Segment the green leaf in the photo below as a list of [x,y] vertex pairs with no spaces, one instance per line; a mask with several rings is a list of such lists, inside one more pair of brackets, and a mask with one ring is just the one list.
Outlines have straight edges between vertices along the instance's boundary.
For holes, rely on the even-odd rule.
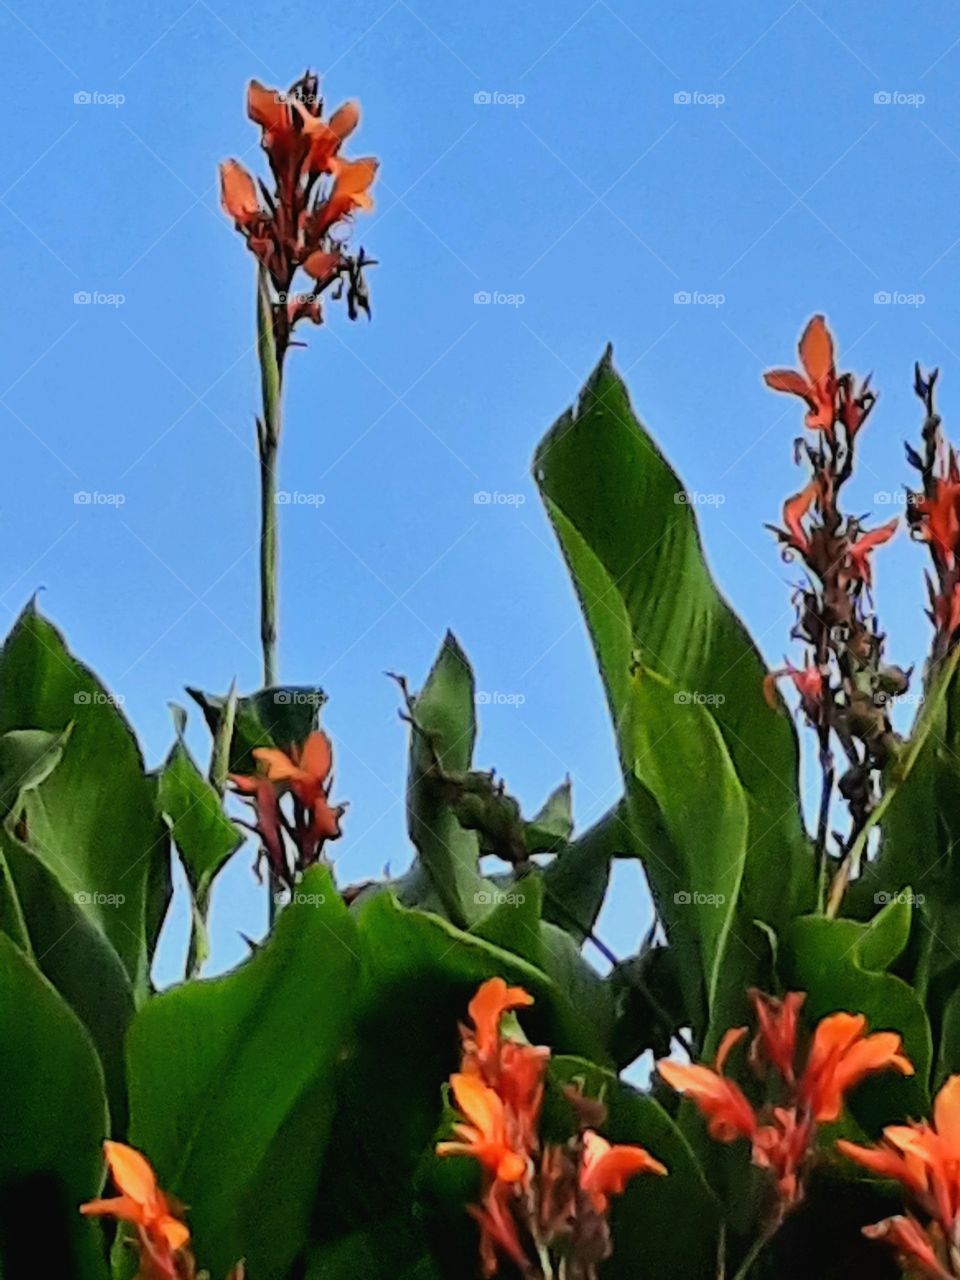
[[12,816],[15,822],[21,798],[24,793],[34,789],[47,779],[60,761],[71,730],[70,725],[61,733],[52,733],[34,729],[13,730],[0,735],[0,820],[8,821]]
[[177,741],[160,772],[158,787],[158,801],[161,811],[170,823],[172,835],[192,889],[197,897],[206,897],[213,880],[224,864],[243,842],[243,836],[225,814],[220,796],[201,773],[183,742]]
[[[47,867],[16,840],[4,833],[0,837],[0,858],[7,867],[26,936],[20,943],[85,1026],[98,1053],[104,1073],[114,1135],[123,1136],[126,1126],[127,1108],[124,1057],[124,1039],[135,1012],[134,992],[124,966],[109,941]],[[4,929],[18,942],[16,934]]]
[[0,935],[0,1058],[3,1062],[3,1086],[0,1101],[0,1273],[9,1276],[67,1276],[81,1280],[98,1280],[105,1275],[99,1228],[76,1212],[80,1203],[97,1195],[102,1182],[101,1142],[109,1129],[102,1073],[86,1032],[61,998],[12,940]]
[[[676,476],[636,417],[608,350],[585,387],[576,409],[565,414],[541,442],[534,461],[534,474],[569,567],[597,653],[614,724],[620,725],[632,697],[630,671],[635,655],[643,667],[670,680],[676,692],[714,719],[747,802],[749,819],[748,852],[733,930],[746,952],[765,953],[766,947],[753,922],[757,918],[777,928],[799,911],[812,908],[814,897],[812,863],[799,812],[797,738],[788,716],[772,711],[763,697],[764,664],[743,625],[714,586],[703,557],[693,507]],[[640,815],[633,795],[630,814],[637,845],[631,852],[644,859],[648,874],[664,851],[649,838],[656,835],[656,806]],[[626,777],[633,775],[633,760],[623,760]],[[657,749],[661,755],[672,748],[665,741]],[[703,814],[705,833],[713,817]]]
[[807,992],[805,1014],[812,1024],[833,1012],[842,1011],[865,1014],[871,1031],[893,1030],[902,1034],[905,1052],[915,1066],[915,1075],[907,1078],[889,1071],[868,1079],[850,1098],[850,1108],[858,1122],[872,1134],[883,1125],[926,1114],[929,1107],[928,1084],[932,1053],[930,1027],[921,1001],[907,983],[884,970],[896,959],[908,933],[910,906],[905,901],[890,903],[870,925],[846,919],[831,920],[814,916],[800,918],[782,935],[778,964],[786,988]]
[[467,657],[449,631],[423,688],[413,700],[412,713],[417,723],[411,730],[407,791],[407,819],[410,838],[445,910],[453,922],[462,927],[479,919],[488,905],[482,896],[488,886],[479,873],[479,841],[475,831],[464,829],[449,802],[449,790],[437,773],[437,762],[446,775],[464,775],[470,770],[476,733],[474,676]]
[[195,688],[188,688],[187,692],[201,708],[211,734],[217,738],[225,710],[230,707],[231,697],[235,697],[234,726],[229,753],[229,772],[249,775],[256,771],[257,763],[251,752],[257,747],[276,747],[286,751],[292,745],[302,743],[317,726],[319,712],[327,698],[321,688],[314,686],[279,686],[262,689],[245,696],[208,694]]
[[642,1175],[632,1179],[623,1195],[614,1199],[611,1214],[614,1255],[603,1267],[603,1280],[634,1280],[639,1275],[707,1278],[716,1275],[720,1220],[717,1206],[692,1151],[675,1124],[657,1102],[618,1080],[613,1074],[586,1060],[559,1056],[551,1061],[550,1076],[561,1085],[580,1081],[586,1095],[603,1099],[609,1112],[601,1132],[610,1142],[640,1144],[667,1167],[669,1176]]
[[[291,905],[281,913],[272,939],[236,971],[215,980],[189,982],[154,998],[137,1016],[128,1038],[132,1142],[149,1155],[163,1186],[189,1205],[197,1255],[216,1277],[243,1256],[257,1280],[279,1280],[302,1245],[306,1234],[325,1134],[330,1118],[334,1073],[352,1022],[359,958],[355,923],[340,900],[327,869],[317,867],[305,876]],[[304,1120],[302,1139],[313,1146],[314,1164],[301,1162],[295,1145],[285,1159],[275,1140],[294,1113]],[[287,1128],[288,1141],[298,1137]]]
[[305,1280],[421,1280],[440,1280],[426,1249],[426,1243],[422,1230],[409,1216],[399,1215],[315,1248],[312,1252]]
[[538,813],[525,824],[525,843],[529,854],[564,846],[569,841],[573,828],[571,780],[567,779],[551,793]]
[[[620,730],[621,754],[627,772],[628,802],[646,806],[651,798],[659,809],[667,841],[644,862],[658,911],[675,946],[688,993],[688,1009],[695,1011],[698,989],[691,976],[689,957],[698,957],[708,1008],[736,1009],[749,982],[754,955],[733,932],[746,859],[748,836],[748,806],[719,728],[705,707],[679,699],[676,687],[653,671],[638,668],[632,676]],[[716,1027],[729,1025],[721,1012]],[[696,1019],[702,1039],[702,1020]]]
[[[24,611],[0,652],[0,735],[27,727],[62,736],[72,723],[70,737],[62,741],[62,758],[50,775],[22,795],[28,846],[115,947],[138,991],[146,988],[148,973],[148,886],[169,871],[167,834],[155,810],[153,786],[144,771],[138,746],[115,702],[92,673],[69,653],[60,634],[31,605]],[[165,897],[151,909],[155,921],[157,906],[165,910]]]
[[534,996],[535,1004],[521,1016],[531,1040],[602,1058],[604,1051],[591,1020],[578,1013],[568,995],[538,966],[435,915],[401,907],[389,892],[382,892],[367,900],[357,911],[364,965],[356,1035],[341,1061],[336,1116],[319,1195],[322,1238],[326,1243],[408,1211],[420,1162],[433,1141],[440,1116],[441,1087],[458,1065],[460,1056],[459,1027],[470,1000],[481,983],[496,974],[524,987]]

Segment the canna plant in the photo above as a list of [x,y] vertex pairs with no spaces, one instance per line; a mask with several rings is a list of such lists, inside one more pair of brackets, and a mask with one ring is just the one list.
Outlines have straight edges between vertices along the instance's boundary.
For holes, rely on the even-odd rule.
[[[263,688],[219,697],[190,688],[212,737],[209,767],[196,763],[179,708],[170,755],[151,771],[116,700],[31,602],[0,650],[0,1275],[162,1280],[455,1280],[616,1280],[641,1276],[723,1280],[834,1276],[960,1278],[958,1191],[960,740],[960,466],[935,406],[936,373],[915,375],[923,415],[903,524],[849,511],[845,496],[881,406],[871,386],[837,370],[835,342],[823,316],[811,319],[799,341],[799,370],[772,370],[767,385],[800,400],[803,479],[774,532],[796,580],[795,654],[772,672],[706,569],[693,505],[632,406],[609,352],[536,451],[532,469],[595,650],[623,775],[620,799],[587,830],[577,829],[569,781],[529,815],[476,750],[475,673],[452,633],[420,688],[396,675],[409,755],[406,803],[410,848],[400,875],[360,885],[339,884],[327,854],[343,820],[319,690],[280,686],[276,655],[276,471],[283,371],[296,326],[320,320],[322,294],[366,311],[365,254],[347,251],[344,221],[368,207],[376,163],[342,156],[359,116],[351,103],[326,117],[311,74],[283,94],[250,84],[247,112],[262,131],[272,187],[229,160],[221,171],[223,204],[255,258],[263,409],[260,421]],[[276,919],[233,971],[202,977],[217,877],[252,831],[273,882]],[[928,565],[931,650],[907,667],[890,662],[882,620],[885,542],[909,531]],[[623,958],[604,943],[598,923],[615,859],[635,859],[645,872],[656,920]],[[158,992],[152,978],[157,941],[169,911],[174,857],[188,885],[195,922],[183,981]],[[800,800],[798,722],[821,768],[820,798],[808,826]],[[913,729],[901,736],[894,703],[911,688],[923,691]]]

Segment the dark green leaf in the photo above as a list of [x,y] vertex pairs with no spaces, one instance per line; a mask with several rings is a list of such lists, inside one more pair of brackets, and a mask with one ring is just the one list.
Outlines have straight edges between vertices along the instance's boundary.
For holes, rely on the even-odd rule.
[[[251,774],[256,771],[257,763],[251,752],[257,747],[275,747],[285,750],[293,745],[302,743],[317,726],[319,713],[326,699],[322,690],[315,686],[282,686],[258,690],[252,694],[236,698],[234,727],[229,755],[229,771],[238,774]],[[188,688],[187,692],[201,708],[212,736],[217,737],[225,707],[229,705],[231,695],[211,695],[195,688]]]
[[0,1059],[3,1063],[3,1085],[0,1094],[0,1273],[9,1276],[68,1276],[73,1280],[101,1280],[105,1275],[100,1228],[76,1212],[80,1203],[97,1195],[102,1182],[101,1143],[109,1128],[100,1063],[84,1029],[66,1004],[20,949],[6,936],[0,936]]
[[[301,1168],[297,1158],[285,1163],[274,1144],[279,1130],[310,1099],[314,1131],[303,1135],[321,1146],[329,1118],[333,1075],[352,1021],[359,960],[356,928],[325,869],[317,867],[305,876],[291,905],[281,913],[272,939],[236,971],[221,978],[186,983],[153,999],[138,1015],[128,1038],[132,1141],[149,1155],[165,1188],[192,1206],[191,1221],[198,1256],[216,1277],[243,1256],[256,1280],[276,1280],[283,1275],[305,1238],[318,1164]],[[266,1223],[256,1204],[264,1196],[271,1207]],[[282,1223],[282,1230],[270,1230],[269,1221]]]

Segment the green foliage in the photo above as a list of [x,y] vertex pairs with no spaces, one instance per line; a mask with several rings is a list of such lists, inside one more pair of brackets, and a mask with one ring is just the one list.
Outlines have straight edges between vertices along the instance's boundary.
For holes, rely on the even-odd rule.
[[0,936],[0,1041],[3,1064],[3,1087],[0,1096],[0,1275],[68,1275],[79,1280],[104,1280],[105,1274],[96,1227],[80,1218],[76,1206],[98,1193],[102,1177],[100,1146],[109,1126],[102,1073],[94,1049],[81,1023],[22,951],[9,938]]

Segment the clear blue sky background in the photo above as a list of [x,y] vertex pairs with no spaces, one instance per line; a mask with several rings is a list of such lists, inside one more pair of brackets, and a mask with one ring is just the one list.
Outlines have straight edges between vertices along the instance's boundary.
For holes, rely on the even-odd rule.
[[[365,118],[352,150],[383,157],[376,208],[356,236],[382,263],[373,277],[374,322],[350,325],[341,313],[291,356],[281,486],[326,500],[283,510],[282,676],[327,687],[339,796],[352,802],[337,860],[345,881],[407,864],[402,799],[406,747],[388,667],[421,681],[449,625],[473,658],[481,691],[522,695],[522,704],[483,707],[477,762],[496,766],[530,809],[569,771],[580,826],[597,818],[620,794],[612,739],[585,629],[527,470],[536,441],[574,396],[609,338],[642,415],[691,489],[725,499],[698,512],[712,570],[773,663],[789,648],[789,574],[764,528],[796,483],[790,445],[800,426],[797,405],[762,389],[762,368],[792,362],[797,333],[813,310],[827,311],[849,368],[874,371],[882,399],[863,442],[856,500],[883,519],[907,474],[900,441],[919,429],[910,383],[913,359],[943,365],[942,403],[948,419],[960,400],[960,14],[951,3],[757,3],[647,5],[620,0],[553,0],[551,4],[407,0],[265,5],[198,0],[74,5],[0,0],[7,107],[1,185],[0,415],[4,446],[0,596],[5,627],[40,585],[45,610],[120,696],[153,765],[171,743],[167,705],[187,685],[252,688],[258,681],[252,269],[241,242],[218,210],[216,163],[231,154],[261,165],[256,132],[243,115],[248,77],[286,86],[308,64],[323,73],[330,102],[360,96]],[[877,554],[880,605],[894,659],[908,664],[926,652],[921,552],[904,537]],[[215,964],[229,964],[264,924],[264,900],[243,853],[224,876],[215,899]],[[635,867],[603,924],[618,949],[634,949],[650,915]],[[165,943],[163,972],[174,973],[186,927],[180,910]],[[123,506],[77,505],[78,490],[123,495]],[[74,304],[76,291],[123,294],[122,305]],[[675,304],[677,291],[723,294],[723,305]],[[521,305],[475,305],[479,291],[524,295]],[[523,496],[517,505],[477,506],[481,489]],[[121,106],[74,103],[82,92],[125,97]],[[675,102],[675,94],[722,95],[721,105]],[[475,102],[480,93],[524,96],[520,105]],[[205,760],[207,741],[195,724],[190,739]],[[876,293],[924,298],[878,305]]]

